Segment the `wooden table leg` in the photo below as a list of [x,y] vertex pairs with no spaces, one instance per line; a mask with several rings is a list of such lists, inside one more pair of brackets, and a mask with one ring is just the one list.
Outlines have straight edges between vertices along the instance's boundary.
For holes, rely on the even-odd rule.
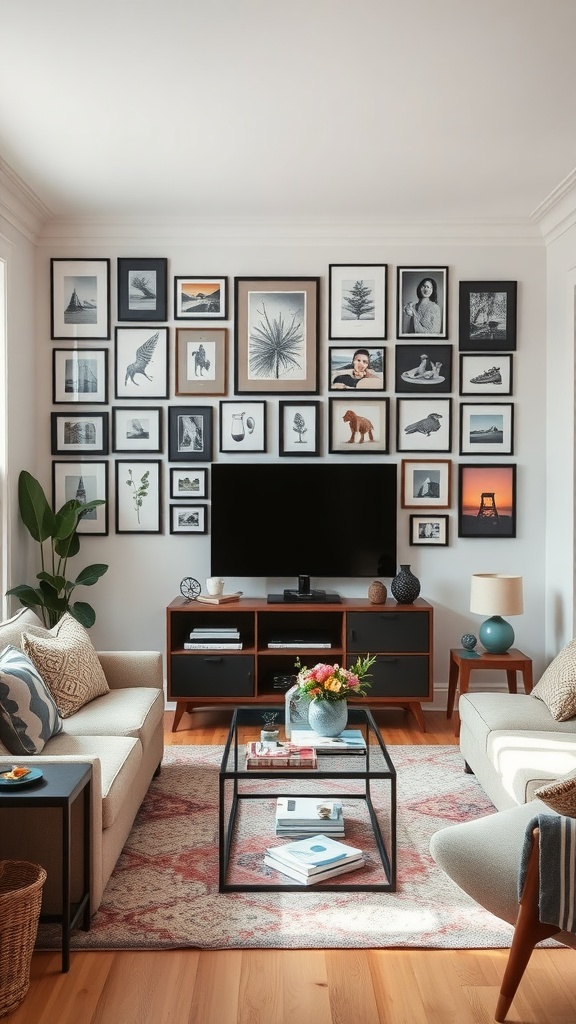
[[451,655],[450,659],[449,674],[448,700],[447,707],[447,720],[452,717],[458,680],[458,666],[455,660]]
[[506,672],[509,693],[517,694],[517,674],[515,669],[507,669]]
[[178,700],[176,703],[176,709],[174,713],[172,728],[171,732],[176,732],[180,723],[181,719],[183,715],[187,709],[187,702]]
[[[469,687],[470,673],[472,665],[472,662],[464,662],[460,665],[459,678],[459,695],[460,697],[468,691]],[[460,717],[458,712],[457,714],[454,732],[455,736],[459,738],[460,732]]]
[[426,732],[426,728],[422,708],[420,702],[409,702],[408,706],[409,710],[415,718],[422,732]]
[[531,693],[533,686],[533,670],[532,661],[530,660],[525,662],[522,670],[523,681],[525,693],[527,694]]

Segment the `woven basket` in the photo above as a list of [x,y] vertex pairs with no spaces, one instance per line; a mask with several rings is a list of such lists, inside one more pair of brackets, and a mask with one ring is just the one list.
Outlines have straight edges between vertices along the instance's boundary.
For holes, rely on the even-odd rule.
[[1,860],[0,865],[0,1017],[14,1010],[23,1001],[29,986],[31,960],[37,933],[42,897],[42,890],[46,877],[46,871],[41,865],[27,861]]

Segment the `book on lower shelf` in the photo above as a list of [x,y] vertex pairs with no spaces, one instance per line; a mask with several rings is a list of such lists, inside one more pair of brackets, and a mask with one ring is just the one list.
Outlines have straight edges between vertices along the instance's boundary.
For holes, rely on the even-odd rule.
[[343,809],[341,800],[324,800],[320,797],[278,797],[276,811],[276,827],[292,827],[303,826],[313,828],[317,834],[319,826],[326,831],[333,828],[340,828],[343,824]]
[[345,870],[363,866],[364,859],[362,850],[351,846],[323,833],[317,834],[279,846],[266,848],[264,861],[280,871],[293,872],[302,877],[297,880],[320,880],[320,876],[327,876],[327,872],[340,873]]
[[235,641],[216,640],[212,641],[208,640],[192,640],[183,642],[183,650],[239,650],[243,648],[243,643]]
[[275,767],[282,768],[286,767],[309,769],[318,767],[317,752],[310,746],[299,746],[291,744],[276,744],[275,746],[258,741],[252,741],[246,744],[246,767],[253,769]]
[[240,638],[240,633],[237,628],[225,627],[216,627],[196,627],[191,630],[189,637],[190,640],[210,639],[229,639],[231,640]]
[[293,867],[286,864],[269,855],[264,855],[264,863],[268,866],[302,884],[308,886],[328,880],[336,876],[356,870],[366,866],[363,857],[353,862],[344,863],[313,874],[306,874]]
[[306,744],[314,748],[321,753],[337,753],[341,752],[366,754],[366,740],[361,730],[347,729],[335,737],[328,737],[322,736],[309,729],[291,729],[291,742],[301,745]]

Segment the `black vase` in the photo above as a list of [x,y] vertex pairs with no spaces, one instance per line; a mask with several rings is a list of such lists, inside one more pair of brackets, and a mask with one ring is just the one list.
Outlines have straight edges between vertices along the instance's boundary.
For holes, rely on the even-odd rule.
[[411,572],[410,565],[405,564],[401,564],[399,573],[391,580],[391,593],[398,603],[405,604],[412,604],[419,595],[421,587],[419,579]]

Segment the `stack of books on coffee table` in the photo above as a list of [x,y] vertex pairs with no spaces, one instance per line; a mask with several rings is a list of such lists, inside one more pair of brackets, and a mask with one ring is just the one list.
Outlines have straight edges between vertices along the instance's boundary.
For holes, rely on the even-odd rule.
[[276,834],[287,836],[303,836],[316,834],[321,827],[323,832],[331,836],[344,836],[344,823],[342,803],[340,800],[324,800],[320,797],[279,797],[277,801],[276,814]]
[[246,743],[246,765],[247,769],[270,768],[296,768],[309,769],[318,767],[318,762],[316,750],[308,746],[298,746],[291,744],[270,744],[259,741],[253,741]]
[[264,860],[266,865],[305,885],[312,885],[344,873],[364,867],[365,862],[362,850],[348,845],[324,834],[316,835],[280,846],[267,848]]

